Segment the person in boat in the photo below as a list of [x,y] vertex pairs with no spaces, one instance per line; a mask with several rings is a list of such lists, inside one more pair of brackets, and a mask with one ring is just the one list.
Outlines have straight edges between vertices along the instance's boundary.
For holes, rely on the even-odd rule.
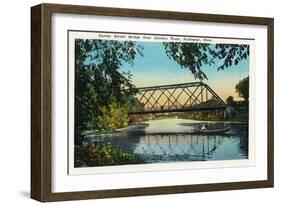
[[202,131],[206,131],[207,129],[206,125],[204,123],[201,128]]

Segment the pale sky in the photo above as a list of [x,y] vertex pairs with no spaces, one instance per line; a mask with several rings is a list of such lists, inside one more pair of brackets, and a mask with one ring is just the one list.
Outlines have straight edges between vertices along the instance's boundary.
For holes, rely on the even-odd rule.
[[[181,68],[179,64],[172,60],[166,55],[164,47],[162,43],[156,42],[138,42],[139,45],[143,46],[143,56],[137,55],[133,66],[125,64],[121,67],[121,71],[130,71],[132,74],[133,85],[134,84],[138,87],[151,86],[155,86],[168,84],[185,83],[197,81],[200,80],[194,78],[189,69]],[[242,79],[249,75],[249,58],[246,59],[239,62],[238,65],[234,65],[223,70],[217,71],[218,64],[220,64],[219,60],[213,66],[206,65],[202,65],[202,70],[208,75],[208,80],[204,80],[224,101],[229,95],[233,96],[235,100],[241,100],[235,91],[235,85]]]

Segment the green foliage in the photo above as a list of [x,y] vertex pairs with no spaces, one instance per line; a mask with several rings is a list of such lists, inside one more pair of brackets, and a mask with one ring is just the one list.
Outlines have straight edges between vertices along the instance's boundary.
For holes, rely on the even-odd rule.
[[239,81],[237,85],[235,87],[237,94],[238,92],[239,97],[241,97],[245,99],[247,101],[248,101],[249,95],[249,76]]
[[235,102],[233,96],[228,96],[230,97],[227,97],[226,101],[227,105],[231,106],[235,106]]
[[248,58],[250,50],[249,45],[227,44],[216,44],[215,49],[216,50],[211,50],[210,52],[213,57],[213,58],[217,58],[221,60],[223,59],[224,61],[224,63],[218,67],[218,70],[222,70],[233,65],[237,65],[241,60],[246,59]]
[[184,119],[191,119],[205,121],[223,121],[224,119],[224,113],[223,111],[211,112],[204,111],[202,112],[186,112],[179,114],[180,117]]
[[194,77],[200,79],[207,79],[207,77],[205,73],[201,70],[201,68],[203,64],[207,64],[209,62],[209,58],[207,54],[208,53],[207,49],[209,48],[208,44],[196,43],[189,43],[169,42],[163,42],[164,46],[166,50],[167,56],[176,61],[182,68],[186,68],[190,70]]
[[192,43],[170,42],[163,42],[164,46],[166,50],[167,55],[176,62],[183,68],[189,69],[193,75],[195,79],[199,79],[201,80],[208,79],[206,73],[202,70],[202,66],[207,64],[212,65],[216,63],[216,60],[223,60],[223,63],[217,67],[217,70],[222,70],[229,67],[233,65],[237,65],[241,60],[246,59],[249,55],[249,45],[244,45],[216,44],[215,46],[211,44],[199,43]]
[[230,121],[237,122],[248,122],[249,118],[248,111],[246,111],[240,112],[238,111],[236,112],[234,117],[230,119]]
[[79,136],[83,131],[95,129],[99,128],[99,123],[100,117],[107,110],[111,110],[109,107],[111,99],[115,99],[117,103],[121,105],[125,103],[128,97],[136,92],[131,81],[131,74],[122,72],[119,71],[120,66],[124,63],[132,64],[137,54],[141,54],[141,48],[135,45],[135,43],[131,41],[96,40],[75,39],[75,130],[76,136]]
[[87,144],[83,146],[76,146],[75,149],[75,167],[96,166],[120,165],[129,164],[140,164],[145,162],[138,156],[127,152],[124,152],[108,143],[104,143],[104,144],[93,145],[91,144]]
[[97,121],[99,129],[107,131],[114,131],[115,129],[128,126],[128,116],[127,111],[125,107],[123,107],[117,103],[116,99],[112,99],[109,105],[110,106],[102,106],[100,109],[100,110],[102,114],[98,117],[98,121]]

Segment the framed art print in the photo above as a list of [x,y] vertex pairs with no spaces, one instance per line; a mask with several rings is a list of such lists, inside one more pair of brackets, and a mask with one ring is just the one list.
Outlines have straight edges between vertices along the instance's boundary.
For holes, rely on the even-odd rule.
[[48,4],[42,4],[31,8],[32,40],[32,73],[32,105],[31,192],[32,198],[42,201],[51,201],[162,194],[273,187],[273,19],[268,18],[219,15],[143,10]]

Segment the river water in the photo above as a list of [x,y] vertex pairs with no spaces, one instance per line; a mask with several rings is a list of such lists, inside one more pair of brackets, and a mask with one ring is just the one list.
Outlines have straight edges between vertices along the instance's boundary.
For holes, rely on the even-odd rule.
[[[130,152],[138,155],[148,163],[172,162],[187,161],[198,161],[221,160],[248,159],[248,123],[207,122],[174,118],[172,119],[152,120],[131,125],[126,129],[119,133],[112,136],[103,137],[89,136],[85,139],[89,142],[106,141],[119,148],[124,151]],[[208,129],[216,129],[229,127],[230,131],[224,134],[214,135],[201,135],[194,133],[196,131],[201,128],[204,123]]]

